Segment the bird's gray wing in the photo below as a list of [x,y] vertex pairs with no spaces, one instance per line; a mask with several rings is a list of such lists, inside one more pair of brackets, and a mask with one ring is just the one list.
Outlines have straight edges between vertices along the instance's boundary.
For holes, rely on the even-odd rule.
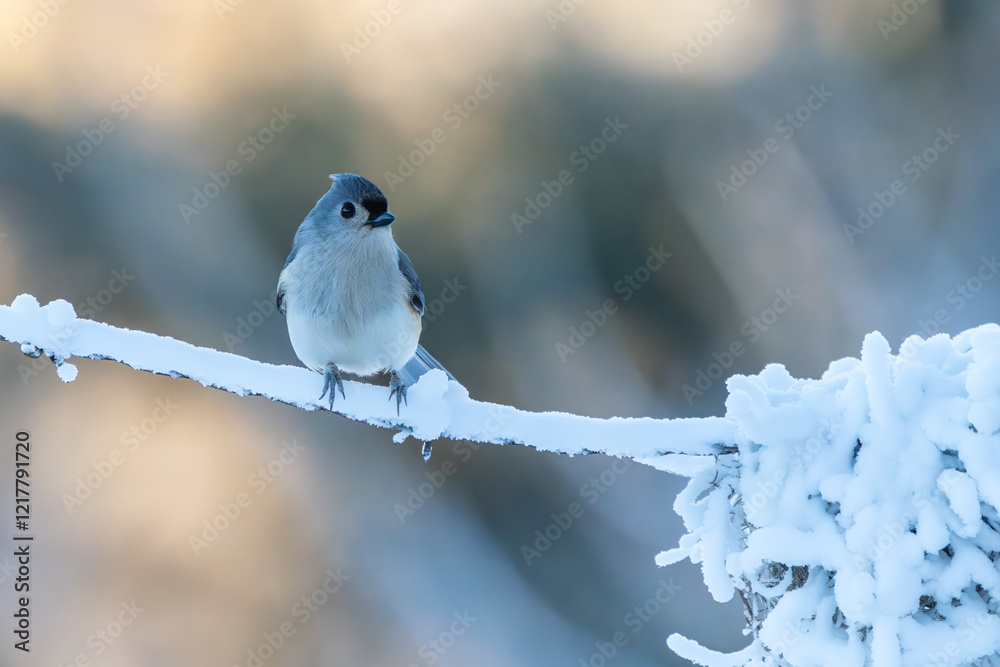
[[[285,314],[285,308],[284,299],[285,291],[279,277],[276,299],[276,305],[280,313]],[[284,265],[282,271],[292,262],[299,250],[299,236],[297,233],[293,241],[293,245]]]
[[411,289],[411,293],[410,302],[421,317],[424,312],[424,294],[415,270],[412,263],[404,252],[398,248],[398,263],[400,271],[407,280]]
[[[397,370],[398,375],[406,386],[412,385],[422,375],[431,369],[437,368],[443,370],[450,380],[455,380],[453,375],[421,346],[418,345],[414,355],[403,367]],[[411,288],[411,303],[417,312],[422,316],[424,312],[424,292],[411,262],[404,252],[399,249],[399,267],[401,272],[407,280]]]

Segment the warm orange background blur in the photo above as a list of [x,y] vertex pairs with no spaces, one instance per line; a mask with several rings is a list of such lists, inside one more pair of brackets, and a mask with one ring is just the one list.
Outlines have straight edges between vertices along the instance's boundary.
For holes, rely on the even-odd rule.
[[[349,2],[5,0],[0,18],[0,303],[28,291],[44,302],[67,298],[82,315],[272,362],[296,364],[281,317],[268,307],[295,229],[338,171],[364,174],[385,190],[397,219],[394,234],[419,271],[429,306],[422,342],[481,400],[600,416],[695,416],[724,413],[724,374],[757,372],[767,362],[785,363],[795,375],[818,375],[834,358],[858,352],[863,333],[879,328],[895,346],[908,334],[953,331],[994,319],[1000,291],[990,267],[997,246],[1000,8],[981,2],[741,0],[696,1]],[[0,447],[0,488],[11,499],[14,432],[27,429],[33,438],[33,645],[29,657],[0,642],[2,664],[69,665],[80,656],[96,665],[240,665],[599,666],[618,631],[626,638],[608,665],[683,665],[665,648],[666,635],[680,631],[720,650],[743,646],[741,609],[712,603],[693,565],[656,569],[654,554],[674,545],[683,528],[670,508],[681,481],[636,465],[623,470],[604,457],[568,458],[505,447],[439,442],[425,465],[416,442],[395,446],[388,431],[98,362],[79,361],[79,379],[64,385],[48,361],[34,363],[12,345],[0,344]],[[232,506],[244,492],[252,502],[196,555],[190,540]],[[575,502],[585,510],[537,559],[523,555],[568,509]],[[14,606],[9,560],[0,555],[0,601],[6,615]],[[9,545],[9,508],[2,504],[0,540]]]

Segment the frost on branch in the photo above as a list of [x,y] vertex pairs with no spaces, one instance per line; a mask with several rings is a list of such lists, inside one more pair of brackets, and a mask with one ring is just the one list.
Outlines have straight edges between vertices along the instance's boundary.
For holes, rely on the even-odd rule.
[[[674,503],[688,530],[677,548],[658,556],[663,566],[687,558],[701,564],[706,586],[721,603],[740,595],[753,641],[739,653],[723,655],[675,634],[667,642],[679,655],[705,666],[935,667],[1000,664],[1000,568],[1000,327],[988,324],[955,337],[907,338],[898,357],[878,332],[865,337],[861,358],[836,360],[819,380],[796,380],[780,365],[769,365],[759,375],[730,377],[726,418],[684,419],[596,419],[561,413],[533,413],[473,400],[462,386],[433,370],[414,385],[399,417],[383,386],[349,382],[348,397],[335,405],[340,414],[424,440],[446,437],[497,443],[520,443],[542,450],[574,454],[596,452],[625,457],[692,479]],[[11,306],[0,306],[0,339],[18,343],[26,354],[49,356],[66,383],[78,377],[70,358],[112,359],[141,370],[192,380],[237,394],[262,396],[307,410],[319,410],[320,376],[300,367],[276,366],[146,333],[76,318],[71,305],[58,300],[42,308],[32,296],[20,295]]]
[[[498,444],[519,443],[541,450],[573,455],[598,452],[641,460],[671,452],[706,456],[720,451],[718,443],[732,441],[732,423],[720,418],[661,420],[648,418],[630,419],[597,419],[556,412],[535,413],[471,399],[467,390],[438,371],[430,371],[411,387],[399,416],[385,385],[348,381],[346,399],[339,398],[333,409],[348,418],[399,431],[394,438],[399,443],[409,436],[427,442],[443,437]],[[123,329],[76,317],[71,304],[59,299],[42,307],[32,295],[22,294],[9,306],[0,306],[0,339],[21,344],[22,351],[32,356],[43,354],[52,359],[62,380],[68,382],[77,378],[77,368],[68,361],[73,357],[114,360],[139,370],[191,380],[242,396],[261,396],[307,410],[326,410],[320,399],[322,376],[302,367],[278,366],[140,331]]]
[[754,642],[740,654],[721,655],[675,634],[667,643],[680,655],[705,666],[776,665],[840,667],[908,667],[1000,664],[993,656],[1000,648],[1000,534],[1000,327],[991,323],[955,337],[908,338],[896,357],[878,332],[867,335],[860,358],[835,361],[818,381],[793,379],[781,365],[768,365],[757,377],[735,376],[728,380],[727,418],[736,423],[735,453],[719,456],[717,466],[667,464],[660,466],[692,478],[674,504],[688,531],[677,548],[658,556],[663,566],[686,558],[701,564],[707,588],[719,603],[740,595]]

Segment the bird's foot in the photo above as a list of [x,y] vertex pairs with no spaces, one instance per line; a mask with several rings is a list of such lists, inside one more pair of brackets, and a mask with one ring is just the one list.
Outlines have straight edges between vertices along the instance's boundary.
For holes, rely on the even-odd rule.
[[333,410],[336,388],[340,390],[342,397],[346,399],[343,382],[339,370],[335,364],[330,363],[325,367],[323,392],[319,398],[321,400],[329,393],[329,406],[331,411]]
[[391,400],[395,394],[397,407],[397,415],[399,415],[401,403],[406,402],[406,397],[407,387],[399,377],[395,371],[392,371],[391,376],[389,401]]

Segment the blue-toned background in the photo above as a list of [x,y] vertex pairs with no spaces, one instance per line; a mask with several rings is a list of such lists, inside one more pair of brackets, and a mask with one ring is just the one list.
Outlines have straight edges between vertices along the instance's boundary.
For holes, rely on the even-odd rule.
[[[422,341],[480,400],[597,416],[701,416],[724,413],[724,377],[783,362],[796,376],[818,376],[833,358],[857,354],[864,333],[878,328],[896,347],[907,334],[952,332],[997,318],[997,271],[1000,9],[975,0],[801,2],[797,0],[429,2],[7,0],[0,16],[0,303],[28,291],[44,302],[64,297],[84,316],[277,363],[297,364],[272,294],[296,227],[339,171],[361,173],[383,188],[397,217],[393,232],[418,269],[429,302]],[[2,642],[6,664],[68,665],[81,656],[97,665],[538,665],[678,665],[663,640],[678,631],[720,650],[743,646],[741,608],[712,603],[695,566],[655,567],[655,553],[674,546],[683,529],[671,506],[682,480],[597,456],[570,458],[507,447],[438,442],[428,465],[414,442],[392,445],[391,432],[100,362],[81,361],[78,381],[63,385],[46,359],[35,362],[0,344],[0,442],[22,429],[32,434],[35,545],[32,654],[24,657]],[[9,561],[0,556],[0,601],[13,607]]]

